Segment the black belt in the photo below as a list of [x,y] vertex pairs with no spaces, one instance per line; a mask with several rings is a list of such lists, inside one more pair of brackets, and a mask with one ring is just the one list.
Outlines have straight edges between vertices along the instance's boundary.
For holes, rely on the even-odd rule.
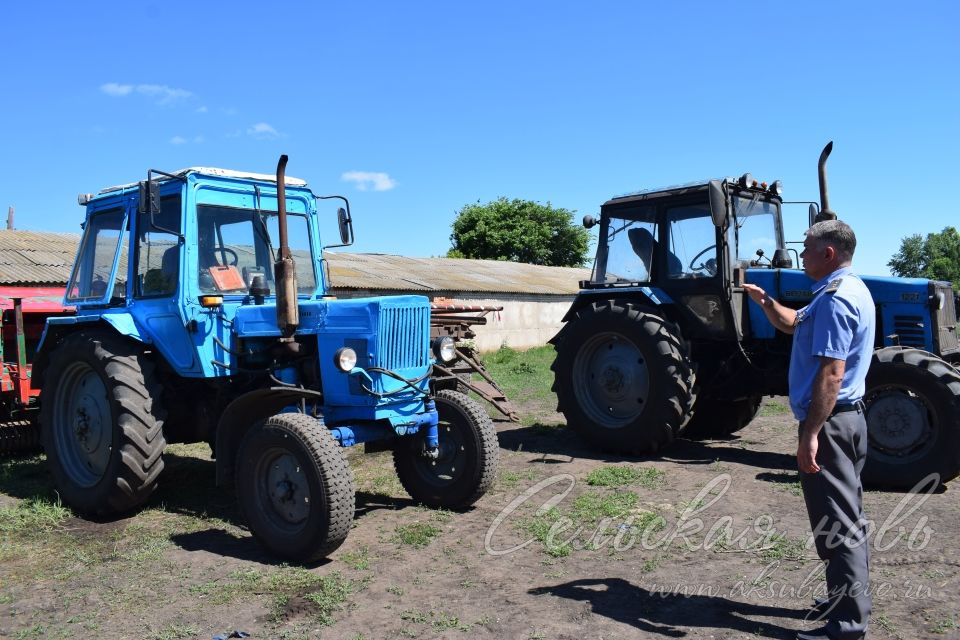
[[856,411],[861,413],[865,411],[865,407],[863,402],[858,400],[857,402],[846,404],[836,404],[830,415],[831,417],[837,414],[852,411]]

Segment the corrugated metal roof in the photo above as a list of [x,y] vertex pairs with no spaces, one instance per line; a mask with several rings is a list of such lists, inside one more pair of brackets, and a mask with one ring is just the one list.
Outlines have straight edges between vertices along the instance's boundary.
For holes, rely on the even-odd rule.
[[[568,295],[577,294],[579,281],[590,278],[590,269],[550,267],[511,262],[439,258],[422,258],[383,254],[346,253],[328,252],[326,256],[334,289],[363,289],[428,293],[434,291]],[[80,238],[79,234],[47,233],[43,232],[0,230],[0,284],[15,285],[37,285],[44,284],[64,286],[67,282]]]
[[339,253],[330,252],[327,256],[333,288],[345,289],[375,289],[405,291],[442,291],[504,293],[531,293],[551,295],[571,295],[578,293],[580,280],[589,279],[591,270],[582,268],[549,267],[504,261],[474,260],[442,258],[416,258],[392,255]]
[[80,238],[79,234],[45,232],[18,230],[0,230],[0,284],[21,285],[49,285],[64,286],[69,278],[71,266],[75,257]]

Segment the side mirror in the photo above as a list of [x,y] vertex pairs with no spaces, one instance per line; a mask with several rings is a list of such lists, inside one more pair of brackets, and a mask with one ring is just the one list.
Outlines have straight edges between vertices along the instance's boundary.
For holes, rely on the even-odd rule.
[[347,245],[352,244],[352,219],[347,210],[342,207],[340,207],[337,212],[340,237],[343,245]]
[[816,219],[819,214],[819,207],[814,203],[810,203],[808,210],[808,228],[814,225]]
[[160,203],[159,190],[157,182],[152,180],[139,181],[139,192],[138,213],[143,214],[149,214],[151,218],[155,215],[160,213],[161,209]]
[[727,218],[727,210],[725,181],[711,180],[708,186],[708,191],[711,215],[712,221],[715,226],[721,228],[725,225]]

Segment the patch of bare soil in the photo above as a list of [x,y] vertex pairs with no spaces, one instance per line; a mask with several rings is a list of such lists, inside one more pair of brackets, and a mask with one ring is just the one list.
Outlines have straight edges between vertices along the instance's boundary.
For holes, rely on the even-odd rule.
[[[823,591],[821,566],[808,542],[809,527],[795,471],[795,424],[777,400],[737,436],[726,440],[680,441],[656,458],[624,458],[591,451],[554,416],[543,416],[544,425],[524,426],[498,420],[503,468],[498,485],[471,510],[457,513],[431,511],[413,504],[396,486],[389,455],[349,452],[358,485],[356,523],[345,544],[326,562],[304,569],[283,567],[261,552],[228,505],[216,507],[216,519],[173,536],[139,576],[125,563],[123,576],[101,571],[71,573],[65,590],[46,578],[31,590],[0,586],[0,625],[0,637],[67,637],[70,630],[100,638],[207,638],[239,628],[255,638],[626,638],[792,638],[798,630],[818,625],[805,619],[813,596]],[[928,495],[866,491],[866,510],[874,525],[871,542],[874,607],[870,638],[954,638],[960,626],[957,580],[960,573],[960,499],[956,486]],[[168,493],[164,514],[190,511]],[[112,532],[67,522],[77,536]],[[0,576],[22,576],[23,566],[0,568]],[[196,477],[208,481],[210,469],[201,464]],[[321,586],[310,577],[342,580]]]

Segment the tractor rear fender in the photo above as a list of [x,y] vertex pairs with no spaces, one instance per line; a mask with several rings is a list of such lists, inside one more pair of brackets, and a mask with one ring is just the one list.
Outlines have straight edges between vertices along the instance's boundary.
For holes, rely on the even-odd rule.
[[569,321],[576,313],[581,308],[599,300],[610,299],[627,302],[636,302],[650,307],[663,309],[663,315],[673,321],[677,321],[673,317],[675,304],[672,298],[664,291],[655,287],[632,287],[628,288],[609,288],[593,290],[583,290],[579,293],[562,319],[564,326],[549,342],[553,344],[563,335],[564,329]]
[[302,400],[317,401],[322,400],[322,394],[313,390],[283,387],[272,387],[259,389],[242,395],[232,401],[224,410],[218,422],[215,446],[216,468],[216,481],[218,486],[231,487],[235,478],[234,462],[239,444],[250,427],[280,412],[286,407],[297,404]]
[[48,318],[36,350],[31,373],[32,385],[36,388],[42,387],[45,372],[48,365],[50,355],[63,340],[67,336],[78,330],[99,327],[109,327],[122,336],[133,339],[141,343],[147,343],[131,316],[125,313],[85,315],[54,317]]

